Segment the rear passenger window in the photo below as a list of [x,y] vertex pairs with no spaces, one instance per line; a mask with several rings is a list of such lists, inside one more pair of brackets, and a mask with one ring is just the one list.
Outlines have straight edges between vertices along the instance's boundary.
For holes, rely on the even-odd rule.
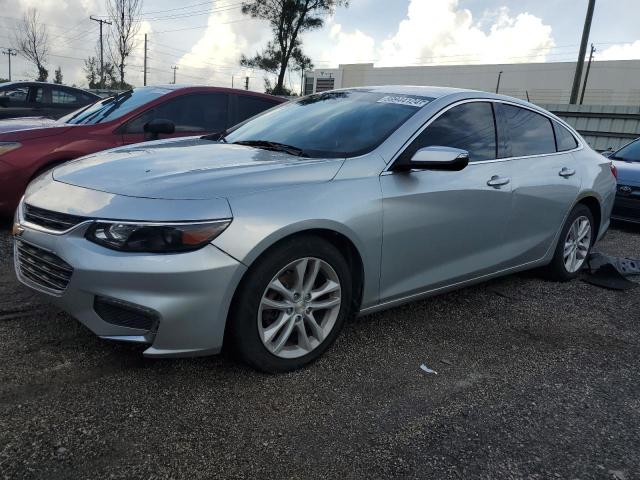
[[557,122],[553,122],[553,127],[555,132],[557,148],[557,152],[566,151],[574,149],[578,147],[578,144],[574,136],[564,127]]
[[527,109],[499,103],[495,105],[497,106],[498,115],[502,115],[508,130],[508,145],[511,151],[509,156],[516,157],[526,156],[550,153],[556,153],[556,148],[554,134],[550,119],[544,116]]
[[52,99],[52,103],[57,104],[69,104],[78,103],[78,100],[75,95],[69,93],[63,90],[54,88],[51,91]]
[[430,146],[444,146],[462,149],[469,152],[470,162],[496,159],[496,133],[493,112],[490,102],[473,102],[456,106],[447,111],[439,117],[422,132],[402,154],[402,158],[411,158],[417,150]]

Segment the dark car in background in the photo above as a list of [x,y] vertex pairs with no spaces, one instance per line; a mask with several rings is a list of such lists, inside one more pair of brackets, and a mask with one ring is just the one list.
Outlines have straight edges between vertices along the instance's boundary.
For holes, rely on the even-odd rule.
[[28,183],[41,173],[63,162],[102,150],[152,139],[210,134],[215,134],[286,101],[282,98],[248,91],[223,88],[168,85],[137,88],[103,100],[69,114],[56,121],[39,119],[20,119],[0,121],[0,216],[12,215]]
[[612,218],[619,220],[633,222],[640,222],[640,137],[612,153],[606,151],[604,155],[611,159],[613,164],[617,170],[617,185],[616,198],[612,214]]
[[93,93],[77,88],[62,85],[43,82],[9,82],[0,84],[0,119],[33,116],[56,119],[80,108],[98,101],[101,97]]

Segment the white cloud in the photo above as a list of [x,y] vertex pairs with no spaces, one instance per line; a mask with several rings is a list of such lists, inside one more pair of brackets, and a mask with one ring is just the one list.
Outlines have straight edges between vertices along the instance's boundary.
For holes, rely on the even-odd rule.
[[254,72],[244,68],[239,65],[241,54],[249,56],[264,46],[269,38],[270,32],[264,23],[245,18],[239,22],[230,17],[227,11],[217,12],[213,11],[208,18],[208,27],[201,37],[191,48],[189,52],[181,57],[177,64],[180,68],[177,75],[186,74],[192,78],[185,78],[185,83],[214,83],[218,85],[230,85],[234,75],[237,82],[241,82],[240,77],[250,76],[255,78],[251,83],[251,87],[259,90],[263,88],[262,72]]
[[359,30],[350,33],[342,31],[342,25],[338,24],[332,24],[329,31],[329,37],[331,48],[321,52],[320,59],[316,62],[323,66],[329,64],[336,65],[342,63],[363,63],[370,62],[375,53],[375,40],[371,37]]
[[460,9],[458,0],[410,0],[406,17],[399,24],[395,34],[377,44],[372,37],[358,30],[347,32],[338,24],[331,26],[327,41],[330,46],[322,51],[322,66],[327,66],[325,61],[331,61],[335,67],[339,63],[372,62],[379,66],[389,66],[440,63],[450,64],[459,63],[511,63],[543,61],[554,45],[550,26],[543,24],[541,19],[528,13],[520,13],[513,16],[506,7],[485,15],[476,23],[469,9]]
[[596,60],[617,60],[640,59],[640,40],[630,43],[613,45],[605,49],[601,52],[596,52],[595,57]]

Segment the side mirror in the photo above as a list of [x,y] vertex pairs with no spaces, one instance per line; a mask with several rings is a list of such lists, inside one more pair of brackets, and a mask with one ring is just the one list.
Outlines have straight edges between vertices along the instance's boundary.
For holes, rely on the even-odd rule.
[[397,170],[406,171],[414,169],[450,171],[459,171],[464,169],[469,163],[469,153],[465,150],[450,147],[438,146],[428,146],[430,147],[422,148],[415,152],[410,161],[403,162],[395,168]]
[[604,151],[600,154],[606,158],[610,158],[613,154],[614,152],[610,150],[605,150],[607,151]]
[[172,121],[164,119],[153,119],[144,125],[145,140],[157,140],[160,134],[171,134],[175,132],[175,125]]

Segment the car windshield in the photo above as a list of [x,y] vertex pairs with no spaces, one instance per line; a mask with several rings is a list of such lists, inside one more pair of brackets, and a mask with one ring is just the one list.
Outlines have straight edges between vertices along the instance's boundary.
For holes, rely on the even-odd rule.
[[59,119],[57,123],[78,124],[94,124],[106,122],[116,119],[157,98],[170,92],[170,90],[159,88],[142,88],[123,92],[115,96],[99,101],[75,111]]
[[259,148],[272,148],[279,145],[290,150],[294,149],[302,155],[317,158],[324,157],[335,158],[357,156],[367,153],[379,145],[395,130],[433,98],[427,97],[384,93],[364,90],[348,90],[327,92],[313,95],[268,111],[233,129],[223,140],[229,143],[247,144]]
[[640,162],[640,140],[637,140],[623,147],[612,155],[611,159],[619,159],[627,161],[636,162]]

